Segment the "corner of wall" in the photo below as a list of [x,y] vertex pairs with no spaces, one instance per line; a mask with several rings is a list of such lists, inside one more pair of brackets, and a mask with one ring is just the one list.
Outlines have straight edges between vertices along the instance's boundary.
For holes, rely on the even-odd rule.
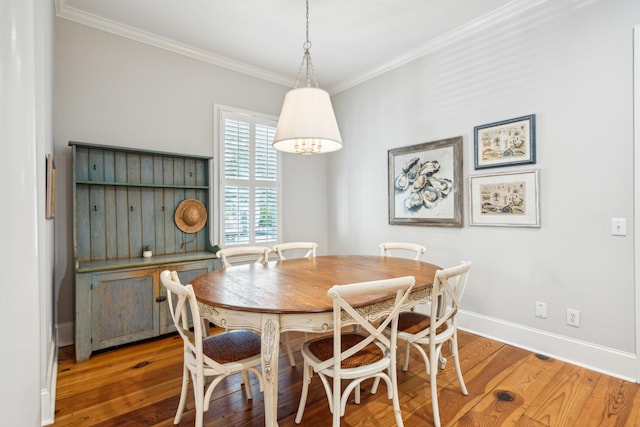
[[58,360],[58,346],[56,345],[55,334],[54,338],[48,348],[50,349],[47,360],[47,371],[45,387],[41,389],[41,426],[50,425],[54,423],[57,378]]
[[629,381],[636,382],[636,373],[637,357],[633,354],[575,339],[541,330],[466,311],[461,311],[457,321],[460,329],[501,342],[531,351],[536,353],[540,353],[559,360]]

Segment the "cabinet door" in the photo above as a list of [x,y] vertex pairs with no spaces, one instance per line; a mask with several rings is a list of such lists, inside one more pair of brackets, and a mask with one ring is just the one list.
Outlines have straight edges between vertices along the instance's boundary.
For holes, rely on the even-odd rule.
[[158,336],[159,312],[157,301],[159,288],[159,278],[157,269],[144,269],[140,270],[118,272],[95,275],[92,288],[92,305],[93,317],[92,340],[92,349],[95,350],[147,338]]
[[[189,284],[195,277],[213,270],[214,261],[200,261],[202,262],[197,262],[182,264],[170,265],[163,268],[177,272],[182,284]],[[168,302],[163,304],[160,310],[160,334],[176,331],[169,310],[168,303]],[[162,296],[166,296],[166,289],[160,284]]]

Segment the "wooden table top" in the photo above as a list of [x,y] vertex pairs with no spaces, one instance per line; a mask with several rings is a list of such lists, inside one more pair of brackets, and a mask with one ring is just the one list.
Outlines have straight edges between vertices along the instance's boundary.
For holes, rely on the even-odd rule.
[[[274,261],[264,264],[245,264],[214,271],[197,277],[192,282],[195,294],[199,301],[208,305],[251,312],[287,314],[300,313],[328,312],[333,310],[332,301],[327,295],[327,291],[334,285],[338,285],[405,276],[414,276],[416,280],[414,291],[424,289],[432,285],[435,273],[440,267],[425,262],[401,258],[391,257],[347,255],[348,256],[324,256]],[[368,298],[360,302],[352,301],[355,306],[373,303],[376,299]]]

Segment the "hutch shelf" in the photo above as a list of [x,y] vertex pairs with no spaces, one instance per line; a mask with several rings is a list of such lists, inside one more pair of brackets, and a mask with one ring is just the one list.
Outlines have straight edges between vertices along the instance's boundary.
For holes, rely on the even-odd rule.
[[[70,141],[72,149],[73,236],[75,299],[75,352],[77,361],[87,360],[94,351],[164,334],[173,330],[166,300],[166,294],[159,280],[160,272],[166,269],[176,270],[183,283],[189,283],[194,277],[220,267],[209,238],[209,217],[203,228],[195,233],[184,233],[175,224],[174,213],[178,205],[185,199],[197,199],[208,209],[211,158],[107,146]],[[142,253],[145,246],[151,247],[153,257],[143,258]]]

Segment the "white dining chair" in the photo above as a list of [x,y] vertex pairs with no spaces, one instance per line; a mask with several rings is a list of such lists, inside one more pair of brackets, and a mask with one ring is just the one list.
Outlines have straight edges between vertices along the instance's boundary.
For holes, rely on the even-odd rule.
[[[413,275],[396,278],[334,286],[326,293],[333,301],[333,335],[310,340],[304,343],[302,353],[304,361],[303,376],[303,387],[295,421],[298,425],[302,420],[310,385],[314,372],[318,374],[324,386],[332,416],[332,427],[338,427],[345,410],[348,398],[353,391],[356,403],[360,403],[360,384],[367,379],[374,379],[378,383],[381,378],[386,384],[388,397],[392,402],[395,419],[398,426],[403,427],[398,395],[396,365],[396,349],[398,314],[413,288],[415,281]],[[386,304],[376,304],[366,310],[359,310],[351,305],[349,301],[366,297],[371,299],[390,294],[395,296]],[[344,332],[343,327],[357,324],[360,332]],[[347,380],[347,386],[342,390],[342,380]],[[389,336],[385,335],[387,328],[390,332]]]
[[[299,258],[311,258],[316,256],[317,243],[313,242],[287,242],[274,245],[273,250],[278,256],[280,260],[286,260],[285,252],[289,257],[293,256]],[[290,366],[295,367],[296,365],[295,359],[290,341],[290,335],[287,331],[283,334],[285,342],[287,354],[290,362]],[[307,333],[305,333],[305,341],[307,338]]]
[[[272,250],[270,248],[261,246],[247,246],[243,247],[235,247],[220,249],[217,253],[217,257],[222,260],[224,268],[227,268],[240,263],[247,263],[247,258],[249,258],[248,262],[262,263],[266,264],[269,258],[269,254]],[[283,336],[287,353],[290,361],[291,366],[296,366],[295,360],[291,346],[289,334],[286,331]]]
[[406,254],[408,251],[415,260],[419,260],[426,251],[426,247],[422,245],[409,242],[384,242],[379,245],[380,251],[381,256],[397,256],[393,254],[404,253]]
[[316,242],[288,242],[284,243],[277,244],[273,246],[273,251],[275,251],[281,260],[286,260],[285,253],[303,254],[301,256],[295,256],[299,258],[302,257],[307,258],[316,256],[316,250],[318,246]]
[[[436,272],[434,282],[430,292],[431,305],[429,315],[413,311],[404,312],[399,315],[398,326],[398,339],[408,343],[403,366],[404,371],[408,370],[409,347],[415,348],[422,355],[430,380],[431,394],[435,427],[440,427],[437,385],[438,361],[440,361],[440,369],[444,367],[442,356],[442,345],[448,341],[454,361],[457,377],[463,395],[468,394],[461,371],[458,351],[457,330],[457,324],[456,320],[459,309],[459,304],[468,280],[471,262],[465,261],[459,265]],[[390,329],[387,333],[393,333]],[[428,351],[424,352],[427,346]]]
[[[209,403],[214,389],[225,377],[240,372],[248,400],[253,398],[248,372],[255,374],[258,380],[260,391],[264,391],[262,373],[257,369],[261,363],[261,341],[259,335],[247,330],[236,330],[218,334],[204,338],[201,322],[189,319],[200,319],[200,313],[193,289],[190,284],[182,285],[175,271],[164,270],[160,275],[161,282],[166,289],[168,306],[176,329],[183,341],[183,376],[181,393],[177,411],[174,420],[175,425],[179,424],[185,407],[189,382],[193,382],[193,388],[196,412],[195,427],[202,427],[204,414],[209,408]],[[210,384],[206,384],[207,378],[212,378]]]
[[[399,256],[405,258],[411,258],[415,260],[420,260],[422,256],[426,251],[426,247],[419,244],[408,242],[384,242],[379,245],[380,249],[380,255],[384,257],[390,257]],[[405,348],[405,352],[408,356],[410,349],[409,344],[406,344]],[[414,306],[412,310],[417,309]]]
[[217,252],[216,256],[221,259],[224,267],[226,268],[239,263],[253,262],[260,263],[267,263],[271,250],[269,247],[259,246],[244,246],[242,247],[233,247],[221,249]]
[[[234,247],[219,249],[216,255],[222,262],[224,268],[230,267],[233,265],[244,263],[261,263],[266,264],[268,261],[268,257],[271,250],[269,247],[259,246],[245,246],[241,247]],[[204,330],[207,335],[209,332],[208,323],[203,319]],[[226,328],[227,332],[230,329]]]

